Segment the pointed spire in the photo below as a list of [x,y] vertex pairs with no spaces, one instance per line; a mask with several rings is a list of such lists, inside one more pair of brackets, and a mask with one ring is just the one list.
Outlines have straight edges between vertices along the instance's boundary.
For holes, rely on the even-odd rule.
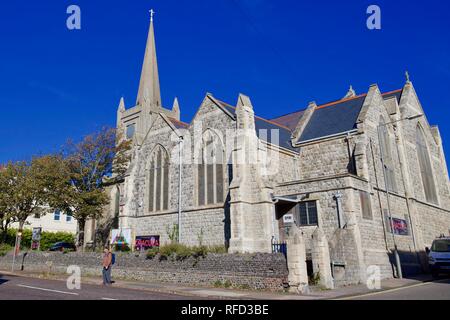
[[154,11],[150,10],[151,18],[150,25],[146,47],[139,88],[136,104],[149,108],[162,108],[160,89],[156,50],[155,37],[154,33],[153,20]]
[[351,84],[347,93],[344,97],[344,99],[349,98],[355,97],[356,95],[356,93],[352,86]]
[[173,103],[172,111],[177,112],[179,112],[180,109],[178,99],[176,96]]
[[124,112],[126,110],[125,105],[124,99],[125,98],[121,97],[118,108],[118,112]]

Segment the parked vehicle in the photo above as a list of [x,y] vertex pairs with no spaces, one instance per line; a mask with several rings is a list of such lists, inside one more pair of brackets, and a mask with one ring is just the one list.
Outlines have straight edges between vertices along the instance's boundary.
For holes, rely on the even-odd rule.
[[433,277],[438,277],[442,273],[450,274],[450,237],[443,237],[433,241],[431,248],[426,248],[430,269]]
[[72,251],[76,251],[76,247],[74,244],[65,242],[58,242],[54,244],[54,245],[50,247],[49,251],[66,251],[64,250]]

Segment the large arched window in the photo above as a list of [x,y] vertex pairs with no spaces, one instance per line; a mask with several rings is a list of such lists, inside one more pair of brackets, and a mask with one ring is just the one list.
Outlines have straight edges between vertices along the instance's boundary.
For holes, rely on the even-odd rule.
[[397,187],[394,166],[394,161],[392,151],[392,146],[390,137],[386,123],[383,118],[380,118],[380,128],[379,126],[380,134],[380,140],[379,142],[385,168],[384,169],[384,173],[386,176],[387,187],[390,192],[397,192]]
[[424,133],[421,127],[418,125],[416,129],[416,146],[419,163],[422,182],[426,199],[428,202],[436,204],[438,203],[436,189],[433,177],[432,168],[428,150]]
[[162,146],[158,145],[154,150],[150,158],[149,174],[148,195],[148,212],[156,212],[166,210],[168,209],[169,189],[169,158],[167,152]]
[[208,130],[203,134],[202,145],[200,151],[198,169],[198,205],[202,206],[203,205],[216,204],[224,202],[224,152],[222,144],[217,135],[210,130]]

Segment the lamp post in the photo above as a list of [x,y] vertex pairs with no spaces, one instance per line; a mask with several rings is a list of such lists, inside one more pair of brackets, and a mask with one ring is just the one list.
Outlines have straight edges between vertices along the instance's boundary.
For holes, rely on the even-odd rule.
[[[403,278],[400,258],[396,241],[394,225],[393,221],[392,216],[390,201],[390,192],[387,181],[387,177],[386,170],[387,168],[384,161],[384,156],[380,146],[380,157],[383,169],[385,188],[387,196],[387,200],[388,214],[390,222],[392,237],[394,248],[394,254],[396,263],[397,277],[401,279]],[[381,141],[381,128],[399,122],[407,120],[413,120],[419,118],[423,116],[423,114],[419,114],[421,115],[416,115],[378,125],[377,129],[379,145]]]

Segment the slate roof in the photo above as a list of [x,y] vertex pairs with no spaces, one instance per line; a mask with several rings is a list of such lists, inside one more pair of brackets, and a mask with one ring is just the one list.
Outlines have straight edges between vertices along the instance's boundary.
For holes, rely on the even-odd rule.
[[[363,94],[358,96],[339,100],[318,106],[314,112],[311,118],[298,141],[302,142],[335,134],[346,132],[356,128],[356,122],[363,106],[367,94]],[[279,141],[278,145],[283,148],[294,151],[298,151],[299,147],[292,147],[291,142],[292,133],[306,110],[300,110],[292,113],[268,120],[255,115],[255,125],[258,137],[267,142],[273,144],[272,137],[272,130],[278,130],[279,136]],[[215,99],[215,101],[236,120],[236,108],[222,101]],[[392,97],[396,97],[399,103],[402,93],[402,89],[388,92],[382,94],[384,99],[388,99]],[[190,124],[169,117],[169,119],[177,129],[185,129],[189,128]]]
[[[363,106],[367,94],[363,94],[355,97],[343,99],[323,105],[317,107],[298,141],[302,142],[318,138],[341,133],[356,129],[356,122]],[[382,95],[384,99],[388,99],[392,97],[396,97],[399,103],[402,93],[402,89],[383,93]]]
[[283,126],[287,127],[292,131],[294,131],[299,121],[303,115],[305,111],[306,110],[302,110],[295,112],[279,117],[270,120]]
[[397,98],[397,102],[400,103],[401,96],[403,92],[403,89],[398,89],[400,90],[390,91],[392,92],[387,92],[383,94],[382,95],[385,100],[391,98],[391,97],[395,97]]
[[349,131],[356,128],[356,121],[359,115],[367,95],[365,95],[355,97],[338,101],[323,105],[317,107],[302,133],[299,142],[306,141],[322,137]]
[[[294,151],[298,151],[298,148],[292,147],[291,140],[292,132],[289,127],[287,127],[273,121],[265,119],[255,115],[255,127],[257,134],[258,138],[272,144],[276,141],[277,137],[275,135],[272,139],[272,130],[278,130],[278,141],[277,145],[286,149]],[[222,107],[226,110],[236,119],[236,108],[222,101],[216,100]]]

